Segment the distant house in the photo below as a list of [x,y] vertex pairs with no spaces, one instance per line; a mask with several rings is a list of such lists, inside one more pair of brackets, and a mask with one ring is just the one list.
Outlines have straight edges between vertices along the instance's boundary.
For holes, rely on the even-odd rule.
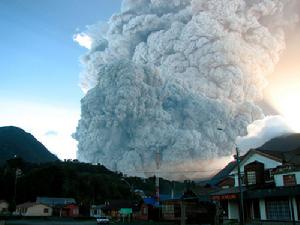
[[28,202],[16,206],[16,210],[14,214],[16,215],[27,216],[34,216],[43,217],[51,216],[53,211],[51,207],[43,204],[32,202]]
[[122,208],[123,209],[131,209],[132,211],[133,206],[132,202],[127,200],[111,200],[106,202],[105,205],[102,210],[104,214],[113,218],[117,218],[120,219],[121,215]]
[[4,200],[0,200],[0,214],[7,213],[8,212],[8,208],[9,206],[8,202],[7,202]]
[[138,220],[151,220],[153,221],[158,220],[159,214],[159,210],[156,206],[156,199],[153,197],[145,197],[140,204],[140,206],[139,210],[134,213],[134,218]]
[[194,188],[194,190],[189,190],[185,191],[183,195],[179,197],[171,199],[166,199],[161,201],[162,213],[162,218],[167,221],[171,221],[175,223],[179,223],[184,213],[186,219],[186,223],[191,224],[214,224],[215,218],[215,205],[212,203],[210,201],[209,193],[213,191],[212,189],[208,188],[204,188],[198,187],[200,188]]
[[76,203],[75,199],[71,198],[61,198],[43,197],[37,197],[37,198],[36,202],[39,203],[45,204],[51,206],[53,209],[53,214],[54,216],[67,217],[75,217],[79,216],[79,208],[77,204]]
[[103,205],[92,205],[90,209],[90,216],[93,217],[99,217],[104,215],[103,210],[104,207],[105,209],[105,204],[101,204]]

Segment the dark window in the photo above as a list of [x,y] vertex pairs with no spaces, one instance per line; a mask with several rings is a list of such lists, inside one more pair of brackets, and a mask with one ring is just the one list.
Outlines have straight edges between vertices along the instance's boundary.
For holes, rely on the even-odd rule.
[[286,199],[282,199],[280,200],[266,200],[266,207],[267,219],[270,220],[288,221],[291,219],[290,216],[290,212],[289,201]]
[[49,209],[48,208],[44,208],[44,213],[49,213]]
[[296,181],[295,174],[292,174],[288,175],[283,175],[283,180],[284,186],[292,186],[296,185]]

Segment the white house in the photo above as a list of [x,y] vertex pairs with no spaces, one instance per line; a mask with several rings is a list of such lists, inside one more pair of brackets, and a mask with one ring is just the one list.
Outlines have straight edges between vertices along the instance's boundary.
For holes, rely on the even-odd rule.
[[8,208],[9,206],[8,202],[7,202],[4,200],[0,200],[0,214],[8,212]]
[[28,202],[16,206],[16,210],[14,214],[16,215],[27,216],[38,216],[40,217],[45,216],[45,217],[53,215],[52,214],[52,208],[49,206],[43,204],[32,202]]
[[[241,157],[240,165],[244,210],[244,216],[247,221],[251,221],[255,220],[264,221],[272,220],[273,221],[299,221],[300,203],[300,167],[297,165],[299,161],[300,155],[296,154],[292,151],[283,153],[257,150],[249,150],[245,155]],[[220,201],[222,206],[225,205],[228,217],[230,219],[239,220],[239,207],[240,193],[238,185],[238,169],[236,165],[232,171],[231,170],[230,176],[234,177],[235,182],[233,187],[222,190],[214,194],[213,199]]]
[[104,216],[104,214],[102,210],[105,206],[104,204],[102,205],[92,205],[90,209],[90,216],[93,217],[99,217]]

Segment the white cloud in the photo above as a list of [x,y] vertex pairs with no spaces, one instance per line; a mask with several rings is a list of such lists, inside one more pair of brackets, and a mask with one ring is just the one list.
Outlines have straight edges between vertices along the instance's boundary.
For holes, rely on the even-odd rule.
[[50,130],[46,132],[45,135],[46,136],[57,136],[58,134],[58,132],[56,131]]
[[73,37],[73,41],[77,42],[79,45],[88,49],[91,49],[92,43],[92,38],[88,35],[87,34],[82,32],[82,33],[75,34]]
[[279,115],[274,115],[276,116],[268,116],[263,119],[254,121],[252,124],[248,125],[247,129],[248,133],[246,136],[240,137],[237,138],[237,144],[242,151],[246,151],[252,148],[256,148],[261,146],[266,142],[270,140],[275,137],[288,133],[292,132],[292,130],[288,124],[285,118]]
[[[61,159],[76,159],[77,143],[71,136],[75,131],[79,116],[79,110],[70,109],[59,106],[59,107],[51,105],[42,104],[30,102],[10,101],[12,102],[0,100],[0,126],[17,126],[32,134],[49,149],[48,150],[57,155]],[[50,135],[49,130],[52,135]]]

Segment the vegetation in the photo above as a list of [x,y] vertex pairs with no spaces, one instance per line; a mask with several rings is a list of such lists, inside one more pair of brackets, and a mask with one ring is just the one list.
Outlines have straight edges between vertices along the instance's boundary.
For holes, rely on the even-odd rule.
[[0,165],[3,165],[8,159],[12,158],[16,155],[20,157],[29,162],[38,163],[53,161],[57,161],[59,159],[55,155],[51,154],[44,145],[43,145],[36,139],[30,134],[21,129],[16,127],[9,126],[7,127],[0,127]]
[[[0,192],[0,199],[4,199],[14,204],[14,198],[15,176],[17,168],[23,172],[17,177],[16,194],[16,202],[17,204],[29,201],[35,201],[37,196],[54,197],[66,197],[75,198],[77,202],[83,210],[88,210],[91,204],[103,204],[105,201],[113,199],[133,199],[137,200],[137,196],[132,194],[132,189],[140,189],[144,191],[146,195],[154,195],[155,191],[155,177],[144,179],[136,177],[124,177],[122,173],[116,173],[109,170],[100,164],[96,165],[81,163],[76,160],[62,162],[58,161],[54,162],[39,164],[34,164],[25,162],[20,158],[9,159],[6,164],[0,167],[0,186],[2,189]],[[161,179],[161,189],[163,193],[167,194],[171,192],[172,182]],[[176,186],[177,192],[184,189],[184,184],[176,182]]]

